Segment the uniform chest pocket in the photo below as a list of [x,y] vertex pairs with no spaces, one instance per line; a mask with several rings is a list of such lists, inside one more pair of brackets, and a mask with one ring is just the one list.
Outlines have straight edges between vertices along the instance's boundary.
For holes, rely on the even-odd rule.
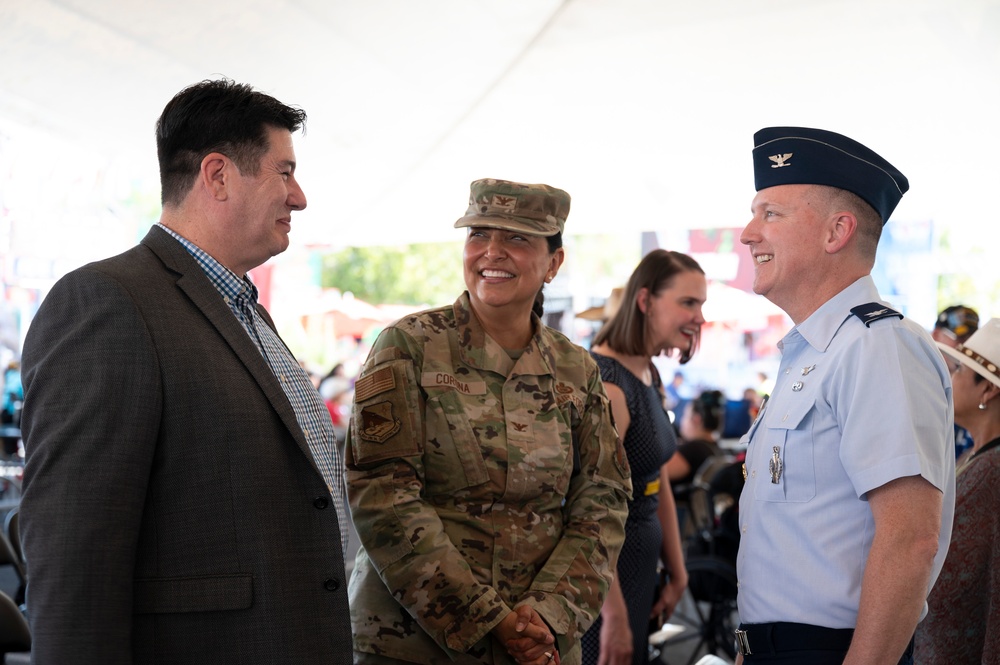
[[[762,501],[783,502],[806,502],[812,499],[816,492],[816,476],[814,446],[812,427],[814,401],[802,400],[780,413],[770,405],[766,420],[760,423],[756,434],[762,449],[757,451],[757,473],[764,475],[755,482],[755,498]],[[779,465],[781,471],[774,483],[775,470]]]
[[508,492],[519,483],[524,485],[524,496],[528,497],[549,491],[553,491],[562,497],[566,494],[574,469],[581,462],[576,457],[579,453],[572,430],[574,408],[569,402],[538,415],[534,420],[530,438],[520,439],[508,431],[511,447],[511,458],[510,470],[514,483],[508,482]]
[[433,390],[427,397],[425,416],[425,430],[426,440],[423,457],[426,488],[429,495],[449,493],[484,483],[489,479],[479,440],[472,428],[462,399],[479,399],[481,396],[460,396],[454,389]]

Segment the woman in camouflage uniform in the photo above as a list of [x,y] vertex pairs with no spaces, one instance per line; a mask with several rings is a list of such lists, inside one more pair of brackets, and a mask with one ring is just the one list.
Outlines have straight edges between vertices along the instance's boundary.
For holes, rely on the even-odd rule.
[[349,587],[356,663],[411,662],[433,664],[522,663],[526,665],[574,665],[580,661],[579,639],[598,614],[610,584],[621,544],[630,484],[628,466],[617,439],[597,367],[587,353],[541,323],[535,304],[543,286],[555,276],[564,258],[560,239],[571,199],[561,189],[489,179],[473,182],[468,213],[454,225],[469,228],[463,257],[467,290],[454,304],[405,317],[381,332],[356,383],[353,417],[347,443],[348,491],[354,521],[362,543]]

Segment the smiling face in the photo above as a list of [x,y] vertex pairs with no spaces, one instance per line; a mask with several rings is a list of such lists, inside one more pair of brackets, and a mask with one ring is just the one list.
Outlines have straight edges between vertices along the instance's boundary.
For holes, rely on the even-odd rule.
[[230,247],[230,259],[226,266],[241,275],[288,248],[291,225],[291,211],[306,208],[306,198],[295,177],[296,162],[291,133],[283,128],[269,127],[267,131],[269,149],[262,158],[256,175],[244,174],[237,169],[231,183],[234,208],[227,222]]
[[468,232],[463,255],[465,282],[469,292],[473,309],[478,312],[501,309],[508,310],[515,316],[528,316],[537,293],[545,282],[554,278],[563,260],[564,254],[561,248],[550,254],[546,238],[503,229],[480,227],[471,227]]
[[678,273],[657,294],[651,294],[647,288],[641,289],[638,296],[639,308],[646,316],[646,338],[649,349],[647,354],[654,356],[672,349],[686,350],[690,348],[701,327],[705,322],[702,312],[702,307],[707,297],[707,282],[704,274],[691,270]]
[[752,218],[741,234],[741,242],[749,247],[755,266],[753,290],[783,309],[798,323],[824,301],[816,301],[818,285],[822,284],[829,267],[824,259],[827,255],[824,246],[827,216],[825,197],[817,186],[796,184],[771,187],[758,192],[751,205]]

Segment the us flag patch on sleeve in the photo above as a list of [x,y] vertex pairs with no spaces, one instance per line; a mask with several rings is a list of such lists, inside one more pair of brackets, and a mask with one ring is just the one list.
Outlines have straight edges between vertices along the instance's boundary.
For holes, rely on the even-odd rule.
[[386,392],[395,388],[395,377],[391,367],[385,367],[358,379],[355,385],[355,402],[362,402],[376,395]]

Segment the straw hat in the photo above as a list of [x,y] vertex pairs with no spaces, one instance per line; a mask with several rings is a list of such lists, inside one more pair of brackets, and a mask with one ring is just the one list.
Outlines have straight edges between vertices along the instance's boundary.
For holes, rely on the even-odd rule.
[[992,318],[985,325],[981,327],[963,344],[958,344],[954,349],[940,342],[936,343],[943,353],[972,369],[1000,388],[1000,318]]
[[615,287],[603,306],[593,307],[587,309],[577,314],[577,318],[594,321],[607,321],[614,316],[620,306],[624,289],[621,287]]

